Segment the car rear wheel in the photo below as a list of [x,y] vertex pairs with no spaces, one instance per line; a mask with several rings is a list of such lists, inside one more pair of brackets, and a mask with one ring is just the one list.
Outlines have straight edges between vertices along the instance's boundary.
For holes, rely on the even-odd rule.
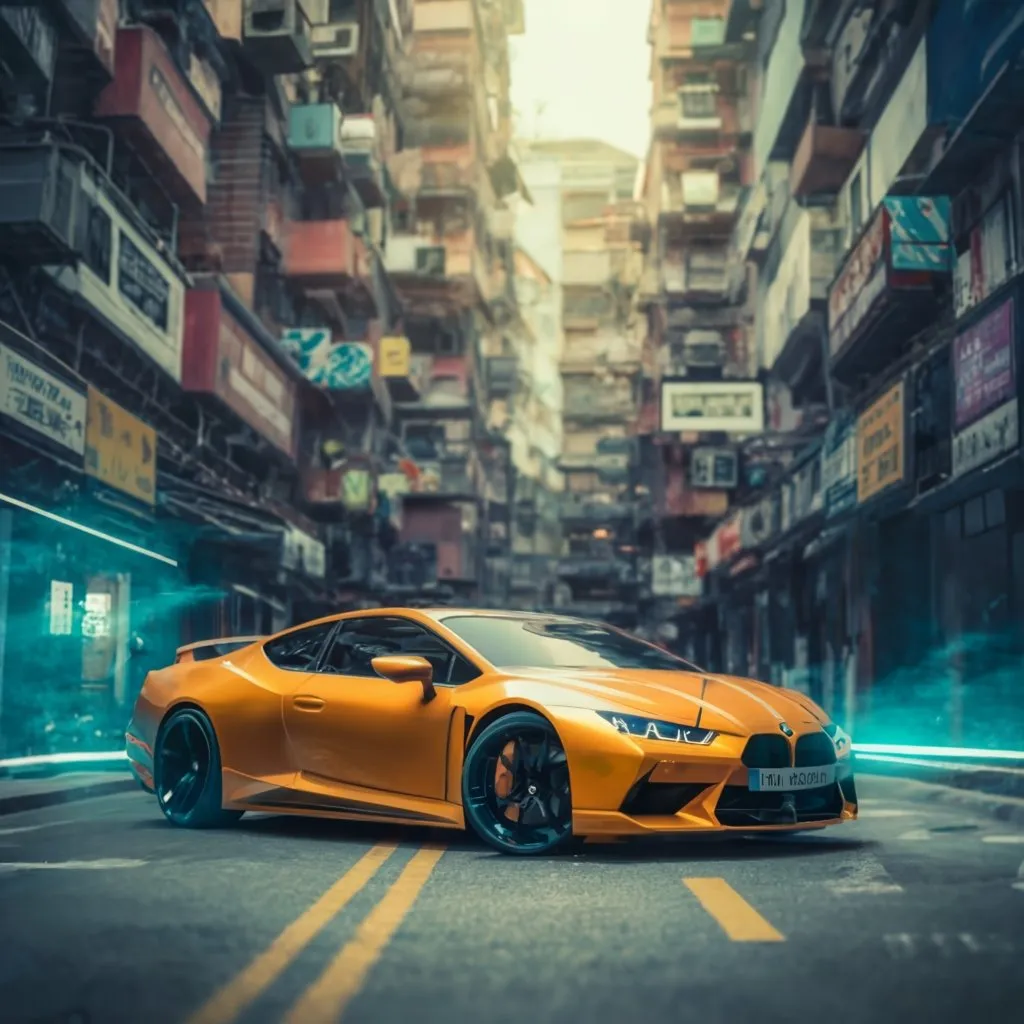
[[223,826],[238,820],[244,812],[222,809],[221,765],[218,743],[212,726],[206,716],[194,708],[182,708],[169,716],[161,728],[157,741],[154,760],[154,782],[160,808],[168,821],[179,827],[208,828]]
[[463,768],[463,802],[467,823],[480,838],[501,852],[523,855],[548,853],[569,840],[572,834],[571,798],[566,754],[553,727],[542,716],[529,712],[514,712],[500,718],[483,729],[470,746]]

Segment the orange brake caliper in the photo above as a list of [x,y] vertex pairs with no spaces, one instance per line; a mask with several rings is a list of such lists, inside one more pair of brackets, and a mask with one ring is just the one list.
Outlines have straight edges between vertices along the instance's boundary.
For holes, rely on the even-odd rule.
[[[515,741],[509,741],[505,746],[497,762],[494,783],[496,797],[503,799],[508,799],[514,783],[514,774],[504,763],[515,764]],[[505,817],[513,822],[518,820],[520,808],[515,804],[510,804],[504,810]]]

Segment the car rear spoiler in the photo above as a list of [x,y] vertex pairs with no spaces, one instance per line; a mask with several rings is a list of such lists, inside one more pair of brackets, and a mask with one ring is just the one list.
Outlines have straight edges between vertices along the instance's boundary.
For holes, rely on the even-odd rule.
[[201,661],[222,657],[251,644],[264,640],[265,636],[245,636],[239,637],[219,638],[197,642],[179,647],[176,652],[175,663],[188,660]]

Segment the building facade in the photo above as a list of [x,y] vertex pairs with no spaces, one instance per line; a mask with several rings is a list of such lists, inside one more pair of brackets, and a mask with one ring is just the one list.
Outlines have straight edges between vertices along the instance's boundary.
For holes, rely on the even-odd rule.
[[117,746],[126,713],[148,667],[168,663],[179,644],[216,635],[265,634],[316,614],[405,600],[505,602],[511,585],[511,525],[515,479],[501,412],[517,380],[514,197],[523,187],[510,151],[508,34],[523,31],[522,4],[456,0],[185,0],[51,0],[0,6],[0,447],[0,752],[35,753],[70,745]]

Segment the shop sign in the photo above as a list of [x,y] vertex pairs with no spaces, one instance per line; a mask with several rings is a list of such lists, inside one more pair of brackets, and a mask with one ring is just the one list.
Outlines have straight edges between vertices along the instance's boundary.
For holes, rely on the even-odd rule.
[[812,459],[795,472],[793,479],[792,514],[794,523],[798,523],[821,509],[823,504],[820,475],[820,464],[818,459]]
[[689,480],[691,488],[731,489],[737,487],[739,468],[738,453],[732,448],[694,448],[691,453]]
[[117,34],[115,79],[100,96],[96,110],[97,116],[136,118],[144,124],[156,145],[176,169],[196,200],[206,203],[206,161],[210,124],[186,85],[157,34],[146,26],[120,28]]
[[955,422],[958,430],[992,409],[1005,403],[1016,392],[1014,349],[1014,300],[1010,298],[954,339],[953,354],[956,402],[955,407]]
[[711,570],[720,564],[728,561],[741,550],[741,523],[739,514],[733,514],[730,518],[720,523],[712,535],[708,548],[708,566]]
[[215,290],[191,289],[186,297],[186,345],[183,383],[186,390],[214,394],[241,419],[287,455],[295,457],[297,385],[225,307],[220,293]]
[[901,381],[890,389],[864,412],[857,420],[857,438],[858,474],[857,497],[859,503],[863,503],[887,488],[903,481],[905,470],[905,426],[904,383]]
[[390,472],[379,475],[377,483],[377,488],[380,493],[391,498],[400,497],[410,493],[412,489],[409,477],[404,472]]
[[154,429],[128,412],[91,386],[88,393],[88,406],[85,467],[87,473],[104,483],[150,505],[155,505],[156,481],[157,434]]
[[670,432],[697,431],[748,434],[761,432],[764,428],[764,390],[762,384],[755,382],[722,381],[697,383],[669,382],[662,383],[661,398],[662,431]]
[[821,455],[821,486],[826,518],[832,518],[855,506],[857,502],[858,476],[857,471],[857,437],[853,422],[848,420],[842,421],[833,420],[829,425],[824,436]]
[[659,555],[652,558],[652,592],[657,597],[699,597],[702,593],[702,585],[697,573],[696,559],[694,555]]
[[744,550],[762,545],[771,538],[775,532],[775,524],[773,520],[773,496],[767,496],[755,505],[743,509],[741,515],[741,545]]
[[286,569],[322,579],[326,573],[326,546],[316,538],[293,526],[287,524],[282,540],[281,564]]
[[388,336],[381,339],[379,347],[379,371],[381,377],[405,379],[409,378],[411,370],[411,343],[407,337],[399,336]]
[[87,394],[85,389],[77,387],[55,376],[9,347],[0,346],[0,414],[44,437],[81,458],[85,454],[87,410]]
[[935,275],[951,275],[953,265],[953,252],[950,240],[950,202],[948,197],[897,196],[884,199],[870,226],[844,264],[841,272],[829,291],[829,342],[831,355],[838,354],[875,307],[880,297],[887,293],[930,288]]
[[373,369],[373,351],[371,346],[363,342],[334,342],[331,328],[291,328],[282,335],[282,346],[296,363],[311,383],[329,390],[359,390],[369,387]]
[[830,350],[833,355],[842,348],[855,329],[871,309],[885,287],[886,276],[885,255],[885,211],[883,207],[876,214],[870,226],[847,259],[840,274],[830,288],[828,301],[829,317]]
[[981,418],[959,433],[953,438],[952,471],[954,477],[960,476],[996,458],[1017,448],[1019,444],[1019,413],[1017,397],[1013,399]]
[[81,202],[79,206],[77,236],[82,242],[77,267],[54,268],[51,272],[61,288],[79,296],[100,317],[177,382],[181,382],[185,283],[163,257],[126,218],[98,181],[87,173],[83,173]]
[[73,631],[74,612],[73,595],[74,586],[71,582],[52,580],[50,587],[49,630],[50,635],[71,635]]
[[982,220],[971,232],[968,249],[958,257],[954,271],[953,299],[955,316],[959,317],[994,293],[1015,270],[1012,205],[1008,194],[991,207]]

